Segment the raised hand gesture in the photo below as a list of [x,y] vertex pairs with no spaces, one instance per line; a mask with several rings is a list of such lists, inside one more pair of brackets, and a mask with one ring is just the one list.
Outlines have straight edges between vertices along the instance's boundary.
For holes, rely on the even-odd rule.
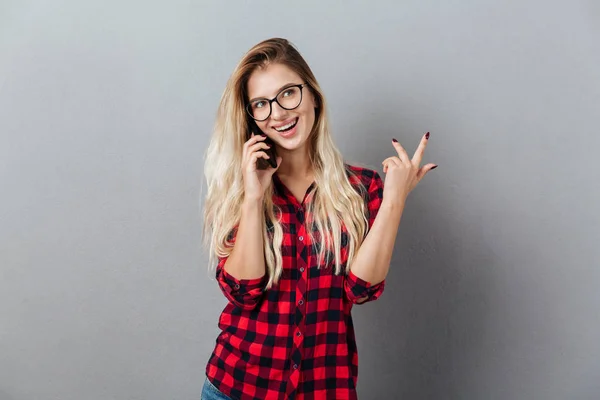
[[383,202],[396,205],[402,205],[409,194],[429,171],[437,167],[437,165],[432,163],[420,166],[430,135],[428,131],[423,137],[412,159],[408,155],[405,150],[396,139],[393,139],[393,143],[398,155],[387,158],[382,162],[383,166],[383,172],[386,174],[384,183]]

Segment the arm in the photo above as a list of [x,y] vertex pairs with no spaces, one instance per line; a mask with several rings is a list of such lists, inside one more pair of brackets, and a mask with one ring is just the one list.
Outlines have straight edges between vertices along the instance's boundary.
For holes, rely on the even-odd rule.
[[368,207],[370,216],[369,221],[369,232],[358,251],[346,280],[345,287],[348,299],[354,303],[359,304],[377,299],[383,292],[386,278],[389,268],[403,207],[389,204],[383,201],[383,183],[378,173],[375,172],[368,191],[369,196]]
[[267,279],[264,255],[264,245],[262,227],[262,202],[249,201],[243,203],[240,223],[233,235],[234,246],[232,251],[228,257],[220,257],[217,269],[217,279],[222,291],[229,300],[240,308],[247,310],[253,309],[262,297],[263,289]]
[[385,280],[390,266],[391,258],[403,209],[403,205],[399,207],[393,206],[389,206],[384,202],[381,207],[370,231],[363,242],[351,267],[351,271],[358,277],[363,280],[375,285]]
[[[391,139],[399,157],[390,157],[382,162],[386,174],[385,197],[382,189],[376,192],[381,195],[379,202],[370,200],[369,210],[379,207],[377,216],[354,261],[349,274],[350,278],[359,283],[352,291],[354,298],[350,297],[351,301],[361,303],[375,297],[383,290],[382,286],[389,270],[392,253],[398,228],[408,195],[429,171],[438,166],[432,162],[420,168],[422,157],[430,136],[429,131],[423,137],[412,159],[408,155],[404,149],[396,139]],[[380,178],[376,172],[369,191],[372,200],[374,188],[383,187]],[[360,286],[370,288],[370,291],[362,291]],[[360,298],[361,293],[366,293]],[[379,293],[375,288],[379,287]]]

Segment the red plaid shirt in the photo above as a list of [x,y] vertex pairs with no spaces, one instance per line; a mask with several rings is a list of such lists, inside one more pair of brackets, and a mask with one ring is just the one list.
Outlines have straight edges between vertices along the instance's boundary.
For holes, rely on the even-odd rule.
[[[369,302],[376,299],[383,293],[385,281],[375,285],[360,279],[352,273],[336,275],[332,272],[335,266],[331,260],[327,267],[316,268],[318,248],[313,248],[306,226],[312,220],[305,212],[314,195],[315,183],[311,184],[301,204],[274,173],[273,177],[274,189],[273,202],[283,210],[282,221],[284,233],[282,250],[283,260],[283,272],[279,283],[269,290],[264,290],[266,278],[237,280],[222,269],[227,257],[219,258],[216,275],[219,286],[229,301],[219,318],[220,333],[206,369],[207,378],[222,392],[233,399],[245,400],[298,399],[357,399],[356,388],[358,369],[358,358],[351,312],[352,306],[365,296]],[[375,171],[346,164],[347,168],[357,175],[348,174],[351,183],[363,196],[368,207],[369,229],[373,223],[382,201],[383,184],[379,174]],[[343,226],[342,237],[342,267],[346,266],[348,236]],[[356,181],[361,181],[365,188],[361,192]],[[235,229],[231,236],[235,240]]]

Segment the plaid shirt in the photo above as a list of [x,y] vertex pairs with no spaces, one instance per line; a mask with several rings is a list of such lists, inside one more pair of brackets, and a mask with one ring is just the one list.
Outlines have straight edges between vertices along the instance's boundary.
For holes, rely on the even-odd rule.
[[[227,257],[220,258],[216,270],[216,279],[228,302],[219,319],[220,333],[206,369],[207,378],[222,392],[233,399],[245,400],[298,399],[357,399],[356,388],[358,370],[358,359],[351,310],[353,305],[366,296],[365,302],[377,299],[383,293],[385,281],[374,285],[360,279],[352,273],[336,275],[332,272],[335,266],[331,260],[326,268],[317,268],[317,249],[313,247],[306,227],[312,219],[305,212],[314,195],[315,183],[311,184],[301,204],[274,173],[273,178],[274,187],[273,202],[283,210],[282,219],[284,234],[282,249],[283,272],[279,283],[269,290],[264,290],[266,278],[238,280],[222,269]],[[362,194],[368,207],[368,220],[370,229],[382,202],[383,182],[376,171],[346,164],[346,168],[357,175],[348,174],[351,184]],[[342,267],[346,266],[348,235],[343,226],[342,237]],[[357,187],[357,180],[363,183],[364,189]],[[235,228],[231,236],[235,240]]]

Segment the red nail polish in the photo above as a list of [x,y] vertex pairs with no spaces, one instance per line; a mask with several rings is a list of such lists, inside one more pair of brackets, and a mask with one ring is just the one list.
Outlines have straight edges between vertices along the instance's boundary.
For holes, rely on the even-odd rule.
[[392,138],[392,141],[396,143],[399,142],[394,138]]
[[438,165],[436,165],[432,167],[431,170],[432,170],[438,167]]
[[425,136],[427,140],[428,139],[429,139],[430,134],[428,131]]

